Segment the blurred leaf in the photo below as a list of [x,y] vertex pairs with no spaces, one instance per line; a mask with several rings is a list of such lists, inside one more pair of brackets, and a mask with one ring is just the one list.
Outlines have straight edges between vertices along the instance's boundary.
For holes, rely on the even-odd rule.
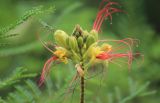
[[8,87],[13,85],[18,82],[21,82],[19,81],[25,78],[32,78],[36,76],[36,73],[27,73],[27,69],[22,67],[18,67],[20,68],[16,68],[16,70],[8,77],[7,78],[0,81],[0,90],[1,90]]
[[21,17],[19,17],[21,18],[17,20],[14,24],[10,24],[9,26],[2,28],[0,28],[0,33],[1,35],[4,34],[12,29],[14,29],[16,26],[21,24],[27,20],[32,16],[41,14],[54,12],[54,7],[50,7],[46,9],[42,6],[37,6],[39,7],[34,7],[34,8],[28,11]]

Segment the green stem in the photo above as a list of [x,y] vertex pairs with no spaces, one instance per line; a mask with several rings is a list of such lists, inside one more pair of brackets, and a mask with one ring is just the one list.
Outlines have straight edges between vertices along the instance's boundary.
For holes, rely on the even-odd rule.
[[81,90],[80,99],[80,103],[84,103],[84,83],[85,85],[84,81],[84,77],[81,77],[81,86],[80,84]]
[[[80,103],[84,103],[84,90],[85,92],[84,87],[85,89],[84,85],[85,87],[84,76],[80,76],[82,77],[79,79],[81,79],[80,84],[80,90],[81,88],[80,93]],[[83,55],[81,47],[80,48],[81,61],[81,67],[84,72],[84,70],[83,57]]]

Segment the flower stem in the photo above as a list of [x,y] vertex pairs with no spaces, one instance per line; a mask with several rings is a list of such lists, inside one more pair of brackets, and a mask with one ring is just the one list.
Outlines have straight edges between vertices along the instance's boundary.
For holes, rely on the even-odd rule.
[[84,103],[84,83],[85,85],[84,81],[84,77],[81,77],[81,82],[80,86],[81,90],[80,99],[80,103]]
[[[85,89],[84,91],[85,86],[84,88],[85,84],[84,79],[84,75],[80,77],[81,81],[80,82],[80,103],[84,103],[84,93]],[[82,49],[80,48],[81,62],[81,68],[84,72],[85,67],[84,69],[83,59],[83,56]]]

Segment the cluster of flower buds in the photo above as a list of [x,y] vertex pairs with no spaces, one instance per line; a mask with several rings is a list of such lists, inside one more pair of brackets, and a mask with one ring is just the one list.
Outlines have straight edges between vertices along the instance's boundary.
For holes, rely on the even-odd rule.
[[90,32],[84,30],[78,25],[76,25],[76,26],[72,34],[72,35],[69,36],[68,34],[61,30],[57,30],[54,34],[54,37],[56,42],[58,46],[56,47],[56,51],[54,53],[60,60],[64,61],[64,58],[66,63],[66,58],[70,59],[74,62],[77,63],[84,62],[86,58],[84,56],[88,54],[85,54],[90,52],[86,52],[89,50],[90,46],[97,42],[98,40],[98,33],[94,30],[93,30]]

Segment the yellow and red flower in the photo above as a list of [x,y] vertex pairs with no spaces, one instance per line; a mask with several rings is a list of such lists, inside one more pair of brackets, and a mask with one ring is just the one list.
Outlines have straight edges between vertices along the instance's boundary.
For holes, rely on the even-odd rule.
[[[70,36],[66,33],[64,31],[60,30],[55,31],[54,35],[55,41],[57,45],[55,51],[50,50],[47,46],[46,48],[52,52],[54,56],[47,60],[43,68],[40,80],[40,85],[44,82],[45,78],[45,77],[48,73],[52,62],[57,60],[61,62],[68,63],[68,59],[70,59],[76,65],[77,71],[79,74],[79,76],[85,76],[85,71],[92,65],[96,63],[104,63],[104,61],[106,61],[105,63],[111,63],[109,62],[115,63],[112,61],[121,58],[126,58],[128,66],[130,68],[133,58],[134,60],[134,55],[141,54],[139,53],[132,53],[132,45],[133,47],[136,40],[129,38],[128,38],[121,40],[99,40],[98,38],[98,34],[104,20],[108,18],[112,21],[112,15],[113,13],[122,12],[122,10],[121,10],[111,6],[114,5],[120,5],[116,2],[111,2],[108,0],[103,0],[101,4],[99,12],[98,12],[91,31],[89,32],[85,30],[83,30],[78,24],[76,27],[72,35]],[[83,63],[83,65],[84,69],[81,68]]]

